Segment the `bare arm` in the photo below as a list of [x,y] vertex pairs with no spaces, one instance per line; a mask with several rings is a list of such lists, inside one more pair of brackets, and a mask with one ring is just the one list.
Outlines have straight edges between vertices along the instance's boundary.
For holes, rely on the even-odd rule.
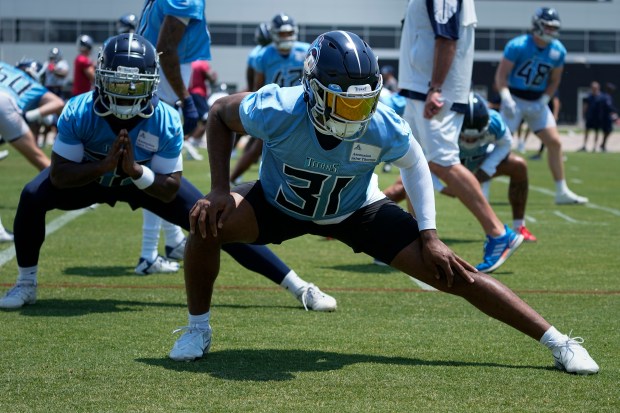
[[514,63],[504,58],[502,58],[499,64],[495,74],[495,84],[498,91],[500,91],[504,88],[508,88],[508,76],[514,67]]
[[239,112],[240,104],[242,100],[248,93],[239,93],[220,98],[213,105],[209,112],[209,116],[207,122],[207,144],[209,148],[209,158],[212,184],[211,185],[212,191],[216,191],[220,190],[228,193],[230,189],[230,156],[233,146],[235,133],[246,134],[240,119]]
[[563,67],[554,68],[551,72],[550,79],[548,83],[547,87],[544,93],[550,97],[553,97],[558,89],[562,77],[563,71]]
[[42,117],[50,114],[60,114],[65,104],[63,100],[52,92],[46,92],[40,99],[38,108]]
[[[126,130],[122,130],[113,143],[107,155],[104,159],[94,162],[84,162],[80,163],[71,161],[53,152],[51,165],[50,176],[53,185],[59,188],[71,188],[83,186],[94,181],[104,174],[119,169],[119,173],[123,173],[135,180],[140,178],[144,172],[144,168],[134,161],[132,145]],[[176,172],[171,174],[163,174],[155,173],[154,182],[143,190],[147,193],[165,202],[169,202],[173,200],[180,186],[181,172]]]
[[167,15],[162,23],[160,30],[156,48],[160,54],[160,61],[161,67],[168,81],[178,98],[182,101],[190,95],[183,81],[180,68],[180,62],[177,49],[182,39],[186,29],[186,25],[176,17]]
[[430,85],[425,104],[424,113],[424,117],[429,119],[438,113],[443,105],[441,97],[441,88],[446,78],[454,59],[456,52],[456,47],[457,41],[440,37],[435,39],[433,65],[433,69],[431,77]]

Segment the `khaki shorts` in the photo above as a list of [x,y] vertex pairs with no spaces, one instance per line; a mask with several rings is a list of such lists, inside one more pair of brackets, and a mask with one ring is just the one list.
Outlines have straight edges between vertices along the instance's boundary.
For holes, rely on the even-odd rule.
[[0,92],[0,135],[5,141],[10,142],[15,140],[26,134],[30,130],[26,122],[22,116],[22,112],[15,100],[12,96],[3,92]]
[[420,144],[428,161],[446,167],[460,163],[458,140],[464,117],[463,114],[455,112],[450,109],[451,104],[446,102],[439,113],[430,120],[423,117],[424,106],[425,102],[420,100],[408,99],[403,117],[409,124],[416,139]]

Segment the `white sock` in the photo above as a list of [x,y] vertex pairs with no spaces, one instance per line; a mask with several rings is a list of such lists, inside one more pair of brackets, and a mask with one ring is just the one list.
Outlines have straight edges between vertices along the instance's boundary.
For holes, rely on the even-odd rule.
[[556,189],[556,193],[559,194],[564,193],[568,191],[568,188],[565,179],[562,179],[555,182]]
[[185,235],[182,228],[167,221],[162,220],[162,228],[164,232],[165,240],[165,246],[175,247],[181,243],[185,239]]
[[552,350],[557,344],[562,342],[566,340],[567,336],[560,333],[555,327],[551,326],[543,335],[540,340],[540,343]]
[[18,267],[18,273],[17,282],[28,281],[26,282],[31,282],[36,284],[37,280],[38,265],[34,265],[36,266],[28,267]]
[[196,315],[188,314],[189,325],[192,327],[195,327],[200,330],[207,330],[209,327],[210,315],[210,311],[207,311],[209,312],[200,315]]
[[522,219],[517,219],[513,220],[513,228],[514,230],[518,230],[521,226],[525,226],[525,220],[524,218]]
[[143,233],[141,251],[140,257],[147,259],[151,263],[157,258],[158,252],[158,245],[159,235],[162,223],[162,219],[153,213],[143,208]]
[[505,236],[506,234],[506,230],[504,229],[500,235],[495,237],[491,237],[495,240],[497,240]]
[[285,277],[280,284],[284,288],[290,292],[296,299],[306,286],[308,283],[303,280],[296,274],[294,270],[291,270]]
[[489,180],[482,183],[481,184],[481,190],[486,200],[489,201],[490,191],[490,185],[491,181]]

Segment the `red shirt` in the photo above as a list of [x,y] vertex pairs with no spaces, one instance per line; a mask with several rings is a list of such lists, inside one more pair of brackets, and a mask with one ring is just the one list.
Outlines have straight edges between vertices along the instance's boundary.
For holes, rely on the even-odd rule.
[[88,92],[92,89],[92,85],[90,80],[87,76],[85,72],[88,67],[93,65],[93,63],[89,56],[79,54],[76,58],[74,62],[74,76],[72,90],[72,97],[83,93]]
[[209,94],[208,85],[208,74],[211,70],[211,66],[207,61],[203,60],[193,61],[191,66],[192,70],[188,91],[192,94],[197,94],[205,97]]

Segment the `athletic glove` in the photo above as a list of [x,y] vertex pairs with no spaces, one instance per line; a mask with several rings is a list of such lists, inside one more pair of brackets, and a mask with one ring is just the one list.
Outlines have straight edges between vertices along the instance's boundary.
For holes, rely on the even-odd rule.
[[504,88],[500,91],[501,101],[501,110],[507,117],[511,118],[515,116],[517,110],[515,101],[514,101],[508,88]]
[[196,108],[192,97],[190,96],[183,100],[182,104],[183,124],[183,130],[185,135],[189,134],[196,128],[198,121],[198,112]]

